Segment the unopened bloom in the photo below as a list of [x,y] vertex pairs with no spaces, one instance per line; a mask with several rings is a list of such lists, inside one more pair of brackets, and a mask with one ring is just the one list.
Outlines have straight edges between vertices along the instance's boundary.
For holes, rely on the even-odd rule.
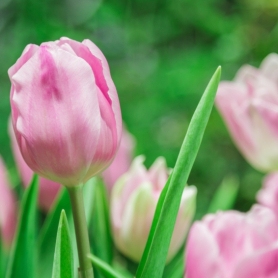
[[[46,211],[50,210],[51,207],[58,193],[61,186],[57,183],[51,180],[45,179],[47,178],[40,177],[39,180],[39,190],[38,201],[41,208]],[[22,156],[15,137],[13,129],[11,125],[11,122],[9,122],[9,130],[11,142],[12,152],[13,150],[14,158],[23,184],[26,188],[29,185],[32,179],[34,173],[26,163],[23,158]]]
[[128,171],[132,161],[132,157],[135,144],[135,141],[133,137],[127,130],[123,128],[122,136],[119,148],[115,157],[115,158],[112,163],[102,174],[105,183],[109,192],[111,192],[112,189],[114,185],[118,178]]
[[35,45],[28,45],[16,63],[9,70],[9,75],[12,85],[10,97],[12,112],[12,122],[17,141],[24,160],[33,171],[44,177],[68,186],[72,186],[86,181],[91,177],[105,169],[113,160],[120,141],[121,133],[121,113],[116,89],[110,75],[109,66],[102,52],[89,40],[85,40],[81,43],[67,38],[62,38],[57,41],[44,43],[39,46]]
[[216,98],[216,103],[219,110],[223,117],[225,122],[236,145],[245,157],[253,166],[259,170],[266,172],[278,170],[278,149],[277,145],[278,137],[278,54],[271,54],[267,56],[258,69],[247,65],[242,67],[238,72],[233,82],[221,82],[218,91]]
[[0,232],[1,230],[0,236],[6,246],[10,245],[13,239],[15,232],[17,220],[17,208],[16,199],[10,186],[7,176],[7,172],[3,162],[0,157]]
[[259,191],[257,195],[257,199],[259,203],[263,205],[272,209],[278,218],[278,172],[273,172],[265,177],[263,182],[263,186]]
[[[111,201],[111,211],[113,238],[117,247],[122,253],[136,262],[140,261],[142,255],[145,247],[159,196],[168,178],[168,170],[164,158],[161,157],[156,160],[148,171],[143,164],[144,158],[140,156],[135,158],[128,172],[119,178],[112,190]],[[167,258],[167,261],[170,261],[182,245],[184,241],[192,219],[195,212],[195,206],[196,190],[195,186],[185,187],[183,194],[176,222]]]
[[185,278],[271,278],[278,277],[278,266],[277,262],[278,254],[278,229],[277,220],[272,210],[266,207],[256,205],[247,213],[243,213],[236,211],[217,212],[219,213],[205,216],[202,221],[198,221],[193,224],[188,236],[186,255],[186,269]]

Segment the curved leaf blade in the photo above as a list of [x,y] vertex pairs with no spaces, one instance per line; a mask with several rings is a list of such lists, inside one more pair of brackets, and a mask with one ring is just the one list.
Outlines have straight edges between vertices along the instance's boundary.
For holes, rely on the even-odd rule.
[[6,278],[14,278],[23,277],[34,278],[35,276],[36,247],[36,243],[37,209],[38,180],[38,176],[34,175],[30,185],[26,190],[24,194],[20,212],[20,216],[15,239],[12,249],[11,257],[10,257],[7,271]]
[[132,275],[124,275],[115,270],[108,264],[92,254],[88,256],[92,263],[93,267],[94,267],[99,270],[100,273],[106,278],[132,278]]
[[55,251],[55,243],[57,232],[57,227],[59,223],[60,215],[63,209],[67,215],[71,215],[71,209],[70,200],[67,192],[65,188],[61,188],[61,191],[48,215],[40,232],[39,237],[38,243],[39,249],[39,265],[38,276],[41,278],[49,278],[51,274],[53,265],[53,255]]
[[59,223],[56,242],[55,250],[53,267],[52,278],[73,278],[74,276],[73,253],[71,242],[70,233],[65,211],[63,210],[62,210]]
[[176,218],[178,211],[183,190],[188,178],[199,149],[204,133],[214,102],[215,97],[220,79],[221,73],[221,69],[219,66],[211,79],[194,113],[189,126],[174,168],[172,174],[169,178],[162,192],[158,202],[148,239],[145,249],[136,274],[136,278],[158,278],[162,277],[168,250],[175,223]]

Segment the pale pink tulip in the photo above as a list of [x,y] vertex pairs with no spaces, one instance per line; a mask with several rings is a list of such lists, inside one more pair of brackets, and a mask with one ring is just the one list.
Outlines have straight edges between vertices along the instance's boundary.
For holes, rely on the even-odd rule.
[[116,89],[110,75],[109,66],[102,52],[90,40],[85,40],[81,43],[67,38],[62,38],[58,41],[44,43],[39,46],[35,45],[28,45],[16,63],[9,70],[9,75],[12,85],[10,98],[12,111],[12,122],[18,144],[25,161],[32,170],[42,176],[67,186],[72,186],[82,183],[103,170],[111,163],[115,155],[120,141],[122,120],[120,108]]
[[10,246],[14,236],[16,227],[17,219],[17,206],[16,199],[13,193],[8,181],[6,169],[3,162],[0,157],[0,225],[1,237],[5,246],[7,247]]
[[[147,240],[154,214],[156,205],[161,192],[168,178],[168,170],[164,158],[161,157],[156,160],[148,171],[143,164],[144,157],[140,156],[135,158],[128,172],[119,178],[112,190],[111,201],[111,215],[113,236],[115,244],[120,251],[125,255],[136,262],[140,261]],[[192,219],[195,212],[196,187],[192,186],[188,187],[186,186],[183,193],[179,211],[167,258],[167,261],[170,261],[182,245],[184,241]]]
[[259,191],[257,195],[257,199],[259,203],[263,205],[272,209],[278,218],[278,172],[274,172],[266,176],[263,182],[263,186]]
[[117,152],[116,156],[112,163],[102,174],[105,183],[109,193],[112,189],[114,185],[118,178],[126,172],[127,172],[131,164],[132,160],[133,152],[135,144],[135,141],[133,137],[127,130],[123,129],[122,137],[119,148]]
[[273,212],[268,208],[256,204],[248,213],[243,213],[235,211],[218,212],[217,214],[205,216],[203,220],[195,222],[190,231],[187,244],[186,257],[186,269],[185,278],[271,278],[278,277],[278,227],[277,220]]
[[216,102],[218,108],[223,117],[225,122],[236,145],[248,161],[251,164],[260,171],[267,172],[278,170],[278,149],[277,145],[278,137],[278,54],[269,54],[262,63],[259,69],[247,65],[242,67],[238,72],[233,82],[221,82],[217,93]]
[[[39,190],[38,201],[41,208],[46,211],[50,210],[55,199],[58,193],[61,186],[57,183],[53,181],[40,177],[39,180]],[[11,141],[11,145],[14,157],[23,185],[26,187],[30,184],[34,173],[26,163],[22,156],[15,137],[14,131],[11,124],[11,121],[9,121],[9,132]]]

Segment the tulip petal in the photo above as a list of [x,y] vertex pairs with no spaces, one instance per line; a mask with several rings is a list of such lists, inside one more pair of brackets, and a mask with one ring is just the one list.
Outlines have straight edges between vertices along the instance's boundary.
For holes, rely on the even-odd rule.
[[214,239],[207,228],[203,224],[199,222],[195,222],[190,231],[189,236],[187,243],[186,256],[186,278],[221,278],[228,277],[222,272],[218,262],[219,251],[216,243]]
[[278,245],[276,244],[269,249],[253,254],[240,262],[235,271],[232,278],[274,278],[278,277]]
[[[25,63],[17,73],[12,76],[12,82],[18,85],[18,89],[14,93],[12,102],[19,115],[15,125],[16,131],[21,135],[20,148],[27,163],[32,165],[41,175],[46,176],[61,183],[70,183],[75,184],[80,182],[86,173],[96,150],[100,128],[101,120],[94,77],[88,64],[81,59],[61,49],[56,49],[49,46],[41,46],[34,56]],[[40,74],[35,70],[40,67]],[[33,161],[27,160],[32,157]],[[96,138],[90,141],[89,138]]]

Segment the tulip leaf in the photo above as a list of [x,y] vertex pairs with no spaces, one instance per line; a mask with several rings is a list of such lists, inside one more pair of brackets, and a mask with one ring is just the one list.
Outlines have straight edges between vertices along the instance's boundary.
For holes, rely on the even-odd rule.
[[101,274],[106,278],[132,278],[132,277],[131,273],[130,275],[125,274],[125,275],[119,272],[114,269],[108,264],[102,260],[95,256],[91,254],[90,256],[89,254],[89,259],[90,259],[94,268],[98,269]]
[[218,188],[211,201],[209,206],[208,213],[214,213],[218,211],[219,210],[227,210],[232,208],[235,202],[238,193],[239,187],[239,181],[237,177],[232,175],[224,178],[222,182]]
[[89,224],[90,240],[92,247],[93,252],[96,256],[111,265],[112,259],[113,246],[110,228],[108,201],[108,197],[107,193],[106,188],[103,182],[100,178],[95,178],[95,183],[92,188],[93,188],[93,197],[91,201],[93,205]]
[[185,268],[185,262],[184,253],[185,249],[184,244],[181,249],[179,251],[171,261],[170,263],[166,265],[163,275],[163,278],[178,278],[183,277],[184,272]]
[[68,224],[66,214],[64,210],[62,210],[59,223],[56,242],[54,260],[53,267],[52,278],[73,278],[74,276],[73,253],[71,242],[70,233]]
[[210,81],[194,113],[190,123],[173,171],[166,184],[159,198],[154,217],[145,249],[136,274],[136,278],[158,278],[162,277],[170,242],[179,208],[181,197],[189,175],[198,152],[207,123],[212,109],[221,74],[221,69],[219,66]]
[[1,233],[0,236],[0,277],[4,277],[6,266],[6,261],[7,257],[5,253],[1,236]]
[[19,221],[14,242],[13,244],[12,251],[9,261],[8,266],[6,278],[11,278],[26,277],[31,278],[35,277],[36,246],[36,237],[37,215],[37,208],[38,180],[38,176],[35,174],[31,182],[31,183],[24,193],[20,211]]
[[49,278],[51,274],[53,263],[53,256],[55,249],[55,241],[57,232],[57,228],[59,221],[61,211],[64,210],[67,215],[71,215],[71,209],[70,200],[67,191],[63,186],[60,191],[60,192],[51,210],[48,215],[40,232],[38,244],[39,248],[39,278]]

